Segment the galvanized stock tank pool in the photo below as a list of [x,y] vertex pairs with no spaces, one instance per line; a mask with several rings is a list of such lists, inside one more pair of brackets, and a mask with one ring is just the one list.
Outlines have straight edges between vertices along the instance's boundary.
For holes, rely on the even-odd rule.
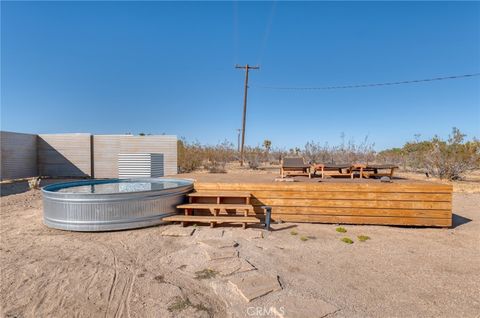
[[176,213],[176,206],[184,202],[187,194],[193,190],[193,182],[189,180],[176,179],[144,178],[133,179],[86,180],[48,185],[42,188],[44,211],[44,222],[47,226],[58,229],[76,231],[107,231],[137,228],[151,226],[163,223],[162,218]]

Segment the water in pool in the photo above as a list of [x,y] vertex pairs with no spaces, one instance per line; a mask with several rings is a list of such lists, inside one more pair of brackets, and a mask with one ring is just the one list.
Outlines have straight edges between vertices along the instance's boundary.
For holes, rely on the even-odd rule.
[[125,181],[115,182],[84,185],[81,185],[63,188],[58,189],[56,192],[73,193],[94,193],[98,194],[107,193],[115,193],[136,192],[156,190],[161,190],[179,187],[190,183],[180,180],[174,181],[145,182],[137,181]]

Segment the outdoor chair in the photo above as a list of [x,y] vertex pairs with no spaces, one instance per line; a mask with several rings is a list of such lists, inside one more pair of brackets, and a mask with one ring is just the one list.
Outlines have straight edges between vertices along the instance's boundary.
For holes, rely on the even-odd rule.
[[282,159],[282,164],[280,169],[281,177],[283,178],[287,176],[307,176],[311,179],[311,174],[310,169],[311,165],[306,163],[303,157],[286,157]]

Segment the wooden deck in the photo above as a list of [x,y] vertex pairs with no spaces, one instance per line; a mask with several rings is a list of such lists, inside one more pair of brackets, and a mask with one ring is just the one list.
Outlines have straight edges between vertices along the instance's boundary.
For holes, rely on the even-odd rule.
[[[240,193],[247,191],[252,194],[251,203],[254,207],[254,211],[249,212],[249,216],[255,216],[263,220],[264,211],[260,206],[267,205],[272,206],[272,219],[276,221],[281,220],[287,222],[308,222],[331,223],[396,225],[417,226],[450,227],[452,223],[452,186],[425,182],[404,182],[382,183],[378,182],[359,183],[355,182],[321,182],[311,183],[303,182],[281,183],[259,183],[195,182],[195,190],[204,193],[211,191],[221,192]],[[228,198],[223,198],[224,202],[231,203]]]

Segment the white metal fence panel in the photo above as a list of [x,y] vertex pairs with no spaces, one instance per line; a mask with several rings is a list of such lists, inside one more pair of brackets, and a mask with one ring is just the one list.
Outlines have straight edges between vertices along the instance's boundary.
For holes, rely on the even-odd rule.
[[163,154],[144,154],[139,153],[135,154],[118,154],[118,172],[119,178],[130,178],[147,177],[151,177],[155,178],[164,176],[164,158]]

